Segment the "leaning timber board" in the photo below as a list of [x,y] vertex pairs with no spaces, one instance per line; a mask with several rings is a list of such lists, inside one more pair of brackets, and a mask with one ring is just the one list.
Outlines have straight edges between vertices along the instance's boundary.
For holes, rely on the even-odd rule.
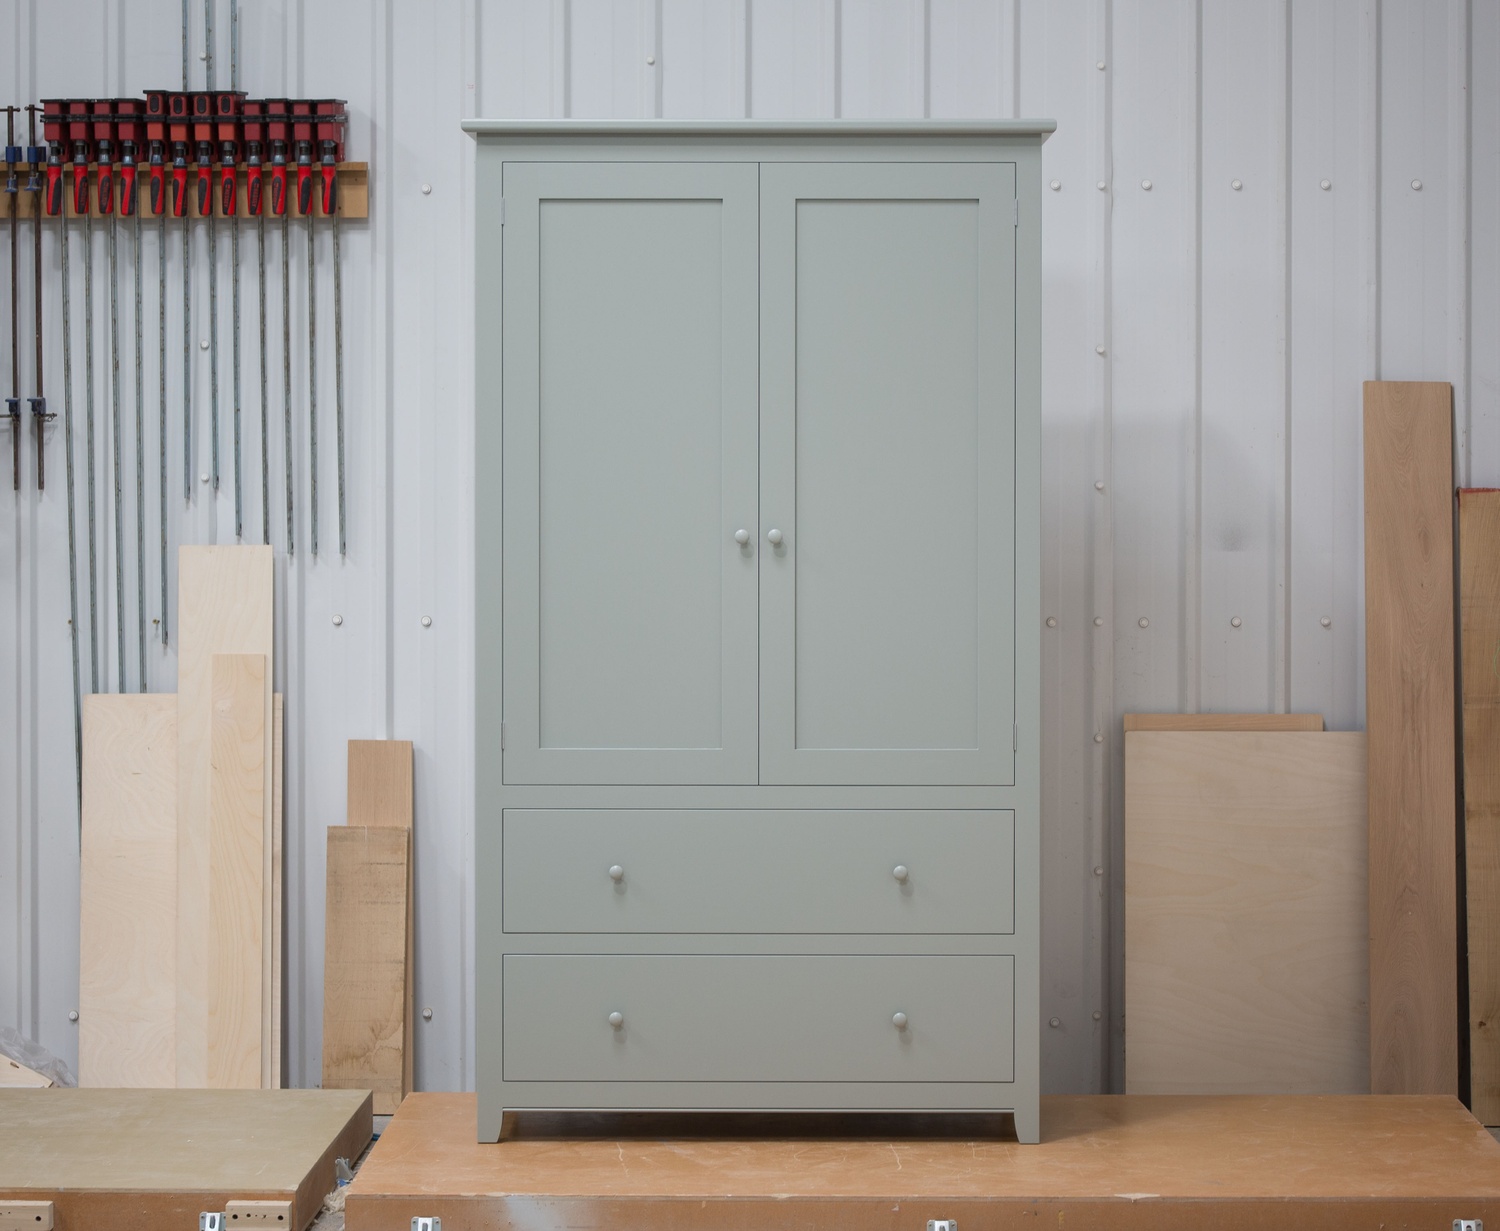
[[[264,729],[268,734],[272,726],[271,671],[273,644],[272,549],[264,546],[185,546],[179,549],[177,838],[178,844],[177,1082],[182,1087],[206,1086],[209,1074],[210,852],[209,829],[212,741],[212,658],[214,654],[265,654]],[[272,757],[264,757],[265,834],[273,825],[269,809]],[[269,1084],[269,1048],[260,1083]],[[271,852],[267,841],[264,856],[268,874]]]
[[1134,732],[1125,737],[1125,947],[1126,1093],[1131,1094],[1356,1094],[1369,1090],[1365,735],[1357,732]]
[[80,872],[80,966],[78,1012],[79,1083],[86,1087],[170,1087],[176,1084],[175,1013],[177,922],[176,895],[177,867],[176,812],[177,704],[175,695],[90,695],[83,698],[83,775]]
[[196,1228],[200,1211],[222,1211],[230,1200],[286,1201],[292,1204],[291,1231],[303,1231],[315,1217],[325,1196],[335,1187],[334,1159],[356,1160],[371,1138],[372,1116],[368,1091],[75,1090],[0,1091],[0,1199],[53,1201],[57,1229],[107,1228],[111,1231],[167,1231]]
[[1461,490],[1459,497],[1460,606],[1462,647],[1462,723],[1469,997],[1469,1040],[1473,1113],[1486,1125],[1500,1126],[1500,490]]
[[1126,734],[1137,731],[1322,731],[1324,726],[1323,716],[1316,714],[1203,713],[1195,714],[1167,713],[1126,713],[1123,718],[1123,729]]
[[332,826],[327,831],[327,895],[326,899],[322,1076],[323,1088],[367,1088],[373,1090],[375,1114],[393,1114],[407,1092],[405,1056],[409,1050],[408,1019],[407,925],[411,830],[396,827]]
[[1371,1090],[1374,1094],[1458,1093],[1457,839],[1452,391],[1446,382],[1367,382],[1364,387],[1364,453],[1366,672],[1368,748]]
[[1087,1227],[1126,1231],[1179,1231],[1317,1228],[1321,1231],[1449,1227],[1459,1217],[1500,1221],[1500,1147],[1454,1098],[1090,1096],[1042,1096],[1040,1145],[995,1139],[989,1118],[886,1116],[520,1116],[516,1135],[497,1145],[475,1143],[476,1101],[474,1094],[415,1093],[402,1105],[346,1191],[347,1231],[405,1231],[414,1216],[441,1218],[443,1231],[522,1227],[534,1231],[579,1227],[743,1231],[914,1231],[931,1219],[955,1219],[964,1231]]
[[283,831],[284,751],[284,697],[277,693],[273,698],[272,851],[272,918],[270,930],[271,966],[267,1037],[270,1041],[270,1077],[267,1088],[277,1089],[282,1087],[283,1015],[283,981],[284,911],[283,890],[284,835]]

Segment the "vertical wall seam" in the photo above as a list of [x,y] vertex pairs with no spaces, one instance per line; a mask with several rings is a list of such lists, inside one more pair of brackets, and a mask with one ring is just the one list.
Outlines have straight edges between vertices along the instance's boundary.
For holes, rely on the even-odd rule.
[[[1100,376],[1100,472],[1106,476],[1105,498],[1095,514],[1102,528],[1096,539],[1097,592],[1108,607],[1097,682],[1096,720],[1109,735],[1094,758],[1097,799],[1095,820],[1099,858],[1106,873],[1098,907],[1101,936],[1100,974],[1108,1027],[1100,1034],[1102,1090],[1123,1092],[1123,933],[1116,925],[1116,882],[1123,877],[1123,863],[1117,863],[1116,835],[1122,834],[1123,815],[1117,824],[1113,769],[1116,761],[1123,765],[1123,741],[1116,745],[1115,661],[1115,626],[1113,396],[1113,362],[1104,363]],[[1112,321],[1113,317],[1112,238],[1115,171],[1113,155],[1113,105],[1114,53],[1113,0],[1099,0],[1101,31],[1100,57],[1107,66],[1100,83],[1100,143],[1105,191],[1100,226],[1100,258],[1097,295],[1100,331],[1108,355],[1113,356]]]
[[1292,354],[1295,343],[1292,327],[1292,250],[1293,84],[1294,62],[1292,0],[1283,0],[1281,7],[1283,57],[1281,203],[1282,269],[1282,310],[1281,349],[1283,395],[1281,520],[1277,574],[1281,587],[1277,649],[1279,668],[1276,672],[1274,710],[1288,713],[1291,701],[1294,639],[1292,634],[1293,600],[1292,547],[1293,519],[1293,415]]
[[832,0],[832,25],[831,50],[833,75],[832,88],[832,118],[840,118],[842,114],[842,41],[843,25],[842,0]]
[[1184,709],[1197,713],[1201,707],[1202,685],[1202,594],[1203,376],[1203,40],[1203,0],[1196,0],[1193,9],[1194,33],[1194,124],[1193,159],[1195,252],[1193,273],[1194,383],[1192,438],[1192,508],[1188,521],[1188,541],[1184,544],[1185,596],[1182,679],[1186,689]]
[[753,67],[751,42],[752,38],[752,10],[753,0],[741,0],[739,11],[741,34],[741,63],[742,73],[740,105],[742,117],[749,119],[752,115],[752,77]]
[[930,118],[932,114],[931,98],[932,74],[932,41],[931,37],[932,21],[931,0],[921,0],[921,17],[922,61],[921,65],[922,89],[922,114],[924,118]]

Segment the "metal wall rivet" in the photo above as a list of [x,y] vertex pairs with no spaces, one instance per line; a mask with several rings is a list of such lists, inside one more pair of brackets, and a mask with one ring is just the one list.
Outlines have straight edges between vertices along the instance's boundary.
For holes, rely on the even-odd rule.
[[430,195],[432,191],[432,187],[430,183],[423,183],[421,186],[421,192],[425,195]]
[[1095,866],[1093,869],[1093,874],[1097,877],[1102,877],[1104,869],[1100,866]]
[[200,483],[207,484],[210,480],[210,474],[204,472],[200,474]]
[[1105,181],[1101,180],[1097,182],[1096,186],[1098,190],[1103,191],[1105,190],[1107,186]]
[[1100,480],[1095,482],[1094,486],[1096,491],[1103,492],[1105,489],[1105,485],[1104,481]]
[[1242,621],[1240,617],[1236,616],[1231,618],[1230,623],[1232,628],[1240,628],[1242,625]]
[[1141,186],[1143,190],[1150,191],[1152,187],[1152,181],[1148,179],[1143,179],[1141,182]]
[[1061,1023],[1060,1018],[1053,1016],[1049,1021],[1049,1025],[1054,1028],[1060,1027]]
[[1095,743],[1103,743],[1103,735],[1096,732],[1093,737]]
[[1049,616],[1045,620],[1047,628],[1057,628],[1057,618]]
[[208,338],[200,339],[200,350],[207,350],[211,347]]
[[1095,627],[1101,627],[1104,623],[1103,617],[1096,616],[1093,622]]
[[1098,1021],[1102,1020],[1102,1012],[1098,1010],[1095,1010],[1092,1015],[1093,1021]]
[[1420,191],[1422,188],[1422,182],[1418,179],[1411,180],[1411,188],[1416,191]]
[[1238,179],[1231,180],[1231,186],[1234,191],[1241,191],[1243,187],[1242,181]]
[[424,615],[421,619],[421,624],[424,628],[431,627],[432,623],[432,617]]
[[1138,621],[1138,626],[1143,629],[1149,627],[1149,619],[1145,617],[1141,617]]
[[68,1014],[68,1021],[75,1023],[79,1020],[79,1014],[77,1010],[70,1010]]
[[1104,346],[1100,345],[1095,347],[1096,355],[1103,356],[1106,354],[1106,349]]
[[1331,627],[1331,618],[1325,616],[1320,619],[1321,626],[1326,629]]
[[654,55],[648,55],[646,58],[646,63],[653,67],[656,61]]
[[1096,69],[1101,71],[1105,70],[1106,66],[1106,62],[1102,60],[1096,62]]
[[433,1010],[429,1007],[427,1007],[422,1010],[422,1016],[424,1020],[431,1021],[433,1017]]
[[1327,191],[1331,189],[1331,181],[1325,178],[1326,179],[1321,180],[1319,185],[1322,190]]
[[207,61],[207,52],[200,52],[198,55],[198,59],[201,61]]
[[341,614],[334,614],[332,617],[332,624],[336,627],[342,626],[343,618]]
[[1051,181],[1049,186],[1052,191],[1059,191],[1061,187],[1061,182],[1055,179]]

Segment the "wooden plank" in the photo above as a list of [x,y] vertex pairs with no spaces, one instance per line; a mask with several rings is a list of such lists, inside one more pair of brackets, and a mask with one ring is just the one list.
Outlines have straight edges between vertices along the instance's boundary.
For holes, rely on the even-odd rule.
[[1470,1050],[1471,1106],[1476,1118],[1486,1125],[1500,1125],[1500,489],[1459,491],[1462,729],[1469,995],[1468,1033]]
[[[350,740],[349,744],[347,824],[352,825],[394,826],[412,830],[414,807],[413,747],[410,740]],[[406,895],[406,949],[404,982],[403,1091],[414,1089],[414,872],[415,838],[413,834]]]
[[324,1088],[363,1088],[373,1090],[375,1114],[391,1114],[406,1094],[407,903],[411,832],[397,827],[335,826],[328,828],[322,1081]]
[[1040,1145],[1019,1145],[990,1118],[915,1121],[909,1116],[519,1116],[517,1134],[498,1147],[474,1142],[476,1099],[472,1093],[417,1093],[409,1098],[381,1135],[346,1194],[347,1231],[405,1228],[414,1214],[441,1218],[443,1227],[650,1227],[671,1231],[815,1227],[823,1231],[921,1228],[928,1218],[955,1219],[962,1228],[1090,1227],[1124,1231],[1194,1231],[1207,1226],[1235,1231],[1266,1227],[1353,1231],[1377,1227],[1448,1228],[1455,1217],[1500,1219],[1500,1147],[1453,1098],[1042,1096]]
[[0,1199],[52,1199],[58,1228],[106,1227],[113,1231],[142,1231],[197,1226],[200,1210],[223,1210],[230,1200],[278,1200],[292,1203],[291,1231],[301,1231],[313,1221],[326,1194],[334,1189],[334,1159],[358,1157],[371,1138],[372,1112],[367,1091],[74,1090],[0,1091]]
[[283,830],[284,794],[284,697],[277,693],[273,698],[272,851],[272,910],[270,926],[271,980],[268,1000],[269,1018],[264,1035],[269,1041],[270,1063],[269,1088],[281,1088],[283,1057],[283,1013],[284,911],[283,890],[284,836]]
[[172,695],[91,695],[83,698],[83,780],[80,867],[80,936],[78,1075],[82,1087],[170,1087],[176,1084],[176,884],[177,698]]
[[265,722],[266,660],[263,655],[214,654],[212,664],[207,1085],[216,1089],[261,1087],[267,913],[265,904],[267,731]]
[[1392,1094],[1457,1094],[1458,1074],[1455,661],[1452,389],[1443,382],[1367,382],[1364,387],[1365,581],[1370,893],[1371,1091]]
[[1317,714],[1292,714],[1258,713],[1228,714],[1126,713],[1123,718],[1123,732],[1151,731],[1324,731],[1324,718]]
[[[208,1079],[208,1044],[209,834],[212,693],[211,662],[214,653],[266,655],[263,732],[271,729],[271,656],[273,651],[272,550],[263,546],[185,546],[179,549],[177,821],[178,869],[177,1026],[177,1085],[189,1087],[204,1086]],[[269,804],[271,757],[265,757],[265,799]]]
[[1126,737],[1125,855],[1126,1085],[1127,1094],[1353,1094],[1369,1090],[1365,736],[1357,732],[1135,732]]
[[0,1055],[0,1088],[47,1088],[53,1085],[52,1079],[7,1056]]

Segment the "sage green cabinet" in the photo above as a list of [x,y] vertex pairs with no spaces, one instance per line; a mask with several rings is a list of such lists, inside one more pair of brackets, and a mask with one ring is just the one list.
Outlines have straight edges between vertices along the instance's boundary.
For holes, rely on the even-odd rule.
[[1049,123],[656,123],[471,121],[476,135],[476,1001],[480,1139],[495,1140],[509,1110],[684,1109],[1012,1111],[1021,1141],[1038,1139],[1040,148]]

